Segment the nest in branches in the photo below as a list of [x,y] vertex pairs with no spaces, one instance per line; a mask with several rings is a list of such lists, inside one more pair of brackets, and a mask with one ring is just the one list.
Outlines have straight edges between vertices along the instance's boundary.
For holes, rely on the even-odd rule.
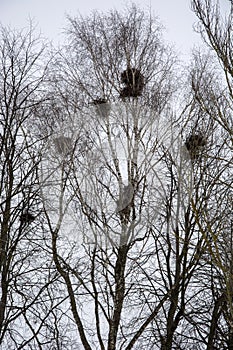
[[102,98],[98,98],[98,99],[93,100],[93,104],[96,106],[96,111],[98,114],[100,116],[105,118],[108,117],[108,116],[110,112],[110,105],[106,99]]
[[97,105],[101,105],[107,103],[107,100],[103,98],[99,98],[94,100],[93,99],[93,104],[99,106]]
[[189,152],[191,158],[194,159],[198,159],[201,154],[203,150],[207,143],[206,139],[203,135],[199,133],[200,134],[191,134],[187,139],[185,143],[185,145],[187,149]]
[[144,77],[138,69],[134,68],[127,68],[126,70],[121,73],[121,82],[126,86],[121,90],[120,95],[120,97],[124,98],[125,97],[136,97],[141,96],[143,90],[144,84]]
[[138,69],[134,68],[128,68],[128,69],[122,72],[121,75],[121,82],[127,86],[142,86],[143,88],[144,82],[144,77]]
[[124,187],[124,192],[120,195],[118,200],[117,201],[117,212],[124,212],[127,208],[131,206],[133,197],[133,190],[131,184],[129,187],[129,185]]
[[134,97],[138,97],[142,95],[142,89],[135,87],[127,87],[123,88],[120,92],[120,96],[121,98]]
[[59,137],[54,139],[54,144],[57,152],[62,155],[66,155],[71,151],[72,147],[72,142],[71,138],[62,136]]
[[127,184],[129,185],[123,187],[122,191],[119,196],[119,198],[117,201],[117,213],[119,214],[121,221],[125,222],[126,223],[128,222],[131,211],[131,210],[133,203],[134,189],[132,185],[131,184]]
[[23,224],[28,224],[32,223],[35,219],[35,216],[31,213],[29,211],[25,211],[27,212],[22,213],[20,217],[20,222]]

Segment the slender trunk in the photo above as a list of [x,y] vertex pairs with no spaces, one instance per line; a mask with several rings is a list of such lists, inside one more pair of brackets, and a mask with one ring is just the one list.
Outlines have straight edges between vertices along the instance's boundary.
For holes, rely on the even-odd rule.
[[116,285],[115,290],[115,294],[114,307],[113,316],[111,320],[110,321],[110,325],[108,343],[108,350],[115,350],[116,346],[117,335],[123,306],[125,290],[125,276],[124,278],[127,256],[128,248],[125,244],[118,249],[118,255],[115,267],[115,281]]
[[9,174],[9,186],[5,207],[3,214],[3,219],[1,227],[0,246],[0,260],[1,282],[1,290],[0,313],[0,335],[1,333],[0,343],[3,336],[2,333],[5,313],[7,300],[8,284],[7,278],[8,272],[9,264],[7,264],[7,254],[9,235],[10,211],[11,213],[11,197],[13,185],[13,172],[10,164],[9,169],[10,167]]
[[86,337],[85,331],[80,317],[78,312],[76,303],[75,296],[72,285],[69,275],[62,267],[59,260],[57,249],[57,232],[52,232],[52,240],[53,256],[54,262],[58,271],[63,279],[64,279],[69,296],[70,303],[71,307],[71,310],[73,314],[76,325],[77,325],[80,337],[81,340],[85,350],[91,350],[91,347]]
[[208,341],[206,350],[213,350],[215,349],[214,345],[214,341],[216,333],[216,329],[218,322],[218,320],[221,314],[221,306],[224,301],[225,297],[226,296],[222,295],[216,300],[213,311],[212,315],[210,328],[208,337]]
[[178,285],[173,289],[171,293],[171,302],[168,314],[167,325],[167,331],[166,338],[164,342],[161,347],[161,350],[171,350],[172,348],[173,339],[174,333],[177,327],[179,322],[180,316],[179,311],[177,314],[175,318],[175,314],[177,310],[179,293],[179,285]]

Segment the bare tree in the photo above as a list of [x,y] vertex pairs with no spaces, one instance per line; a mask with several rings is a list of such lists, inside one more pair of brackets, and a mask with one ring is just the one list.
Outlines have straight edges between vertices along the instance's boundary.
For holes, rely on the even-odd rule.
[[[203,181],[192,186],[193,165],[199,151],[191,152],[191,147],[196,145],[198,138],[193,134],[188,143],[179,133],[178,123],[187,111],[191,117],[192,110],[185,109],[181,116],[170,107],[175,100],[177,87],[173,77],[174,59],[170,49],[165,47],[160,39],[160,27],[151,16],[133,6],[123,14],[113,11],[107,15],[96,13],[87,18],[70,18],[70,44],[59,56],[53,77],[57,108],[56,119],[61,121],[55,125],[42,171],[44,178],[48,180],[43,187],[44,208],[51,234],[54,263],[67,289],[73,318],[79,332],[79,344],[85,349],[130,349],[139,347],[145,349],[171,349],[203,344],[199,337],[190,342],[188,338],[191,317],[190,311],[194,306],[203,286],[199,284],[198,292],[194,292],[202,265],[201,258],[207,248],[207,241],[201,233],[195,214],[203,188]],[[202,141],[200,145],[200,154],[206,144]],[[190,200],[193,194],[193,208]]]
[[[207,263],[210,289],[206,288],[209,299],[209,308],[211,312],[211,317],[204,320],[210,325],[206,332],[208,341],[206,345],[207,349],[221,348],[226,349],[232,349],[232,282],[233,278],[232,271],[232,215],[229,211],[232,205],[232,76],[232,4],[229,4],[229,14],[223,19],[220,4],[216,1],[193,1],[192,2],[193,9],[199,20],[197,29],[211,50],[209,54],[195,52],[194,63],[191,76],[191,82],[193,94],[193,100],[197,113],[201,116],[202,122],[209,120],[210,126],[208,134],[212,142],[214,152],[208,152],[208,164],[212,163],[211,167],[202,169],[199,178],[204,172],[210,175],[207,191],[202,196],[203,200],[208,194],[208,199],[205,205],[205,209],[200,211],[197,207],[193,206],[200,231],[207,243],[208,252]],[[199,324],[204,321],[201,317]]]
[[[0,89],[1,145],[1,202],[1,278],[0,337],[1,346],[15,349],[69,349],[73,348],[110,350],[123,349],[232,349],[232,297],[233,293],[232,276],[232,154],[231,25],[232,5],[228,21],[222,23],[218,6],[212,7],[210,1],[192,0],[192,6],[200,22],[199,30],[215,55],[201,53],[196,50],[186,78],[177,75],[177,61],[171,49],[163,43],[161,26],[153,16],[133,5],[122,12],[112,11],[107,14],[95,12],[88,17],[68,18],[68,44],[56,54],[49,69],[43,57],[45,47],[41,41],[34,38],[32,28],[27,32],[17,32],[2,28],[0,53],[2,74]],[[184,89],[176,83],[182,79]]]
[[44,59],[45,46],[40,38],[36,37],[31,25],[28,30],[16,31],[2,27],[0,33],[0,141],[0,191],[1,195],[0,204],[0,252],[1,290],[0,313],[0,340],[1,348],[16,349],[47,348],[56,341],[56,330],[53,325],[53,321],[59,313],[59,304],[52,297],[51,284],[59,278],[54,270],[51,257],[46,246],[46,232],[44,227],[41,201],[39,195],[38,170],[41,159],[41,149],[42,141],[32,137],[31,131],[34,124],[35,111],[44,100],[43,86],[46,76],[47,66]]
[[[233,11],[232,2],[229,6],[229,14],[226,14],[224,18],[218,1],[204,1],[194,0],[192,3],[192,7],[199,21],[197,29],[201,34],[204,41],[210,48],[217,59],[216,67],[213,67],[216,71],[220,69],[221,74],[220,79],[223,78],[225,81],[225,92],[221,98],[221,86],[218,92],[216,84],[214,91],[208,90],[207,94],[213,94],[215,97],[219,93],[218,97],[222,99],[215,102],[216,98],[211,102],[216,104],[216,110],[218,107],[218,113],[213,115],[212,117],[217,119],[220,125],[232,136],[232,119],[228,110],[232,108],[231,103],[229,104],[233,97],[232,90],[233,65],[232,60],[232,19]],[[209,100],[205,95],[202,99],[198,93],[198,86],[194,86],[196,93],[196,97],[198,98],[204,109],[208,110],[207,105]],[[227,109],[223,108],[227,106]],[[203,78],[201,82],[203,82]]]

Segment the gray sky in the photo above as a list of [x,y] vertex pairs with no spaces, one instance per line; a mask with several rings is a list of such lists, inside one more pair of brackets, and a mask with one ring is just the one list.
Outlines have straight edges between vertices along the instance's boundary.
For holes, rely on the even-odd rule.
[[[112,8],[121,9],[124,5],[125,1],[109,0],[36,0],[0,0],[0,22],[4,25],[10,24],[12,27],[21,28],[26,26],[30,17],[36,23],[44,36],[56,42],[62,42],[62,32],[66,24],[65,14],[74,15],[78,13],[87,14],[94,9],[106,11]],[[162,23],[166,28],[164,35],[166,40],[174,44],[179,52],[187,55],[194,44],[200,43],[200,38],[198,34],[194,33],[193,28],[193,24],[196,19],[190,8],[190,0],[144,0],[139,3],[141,7],[147,8],[151,7],[152,12],[159,17]]]

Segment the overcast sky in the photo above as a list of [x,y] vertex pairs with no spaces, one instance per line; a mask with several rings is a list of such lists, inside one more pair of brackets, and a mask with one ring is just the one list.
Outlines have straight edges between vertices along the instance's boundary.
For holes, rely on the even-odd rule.
[[[39,27],[43,35],[56,43],[63,40],[62,32],[66,25],[66,13],[73,16],[79,12],[82,14],[89,14],[93,9],[98,9],[102,11],[106,11],[112,8],[121,9],[126,1],[108,0],[22,0],[0,0],[0,22],[4,25],[10,24],[12,27],[21,28],[26,26],[30,17]],[[197,20],[191,10],[189,0],[144,0],[139,3],[141,7],[147,8],[151,7],[152,12],[159,17],[166,29],[165,34],[165,39],[176,45],[177,51],[186,55],[189,54],[193,44],[200,44],[200,36],[193,31],[193,23]]]

